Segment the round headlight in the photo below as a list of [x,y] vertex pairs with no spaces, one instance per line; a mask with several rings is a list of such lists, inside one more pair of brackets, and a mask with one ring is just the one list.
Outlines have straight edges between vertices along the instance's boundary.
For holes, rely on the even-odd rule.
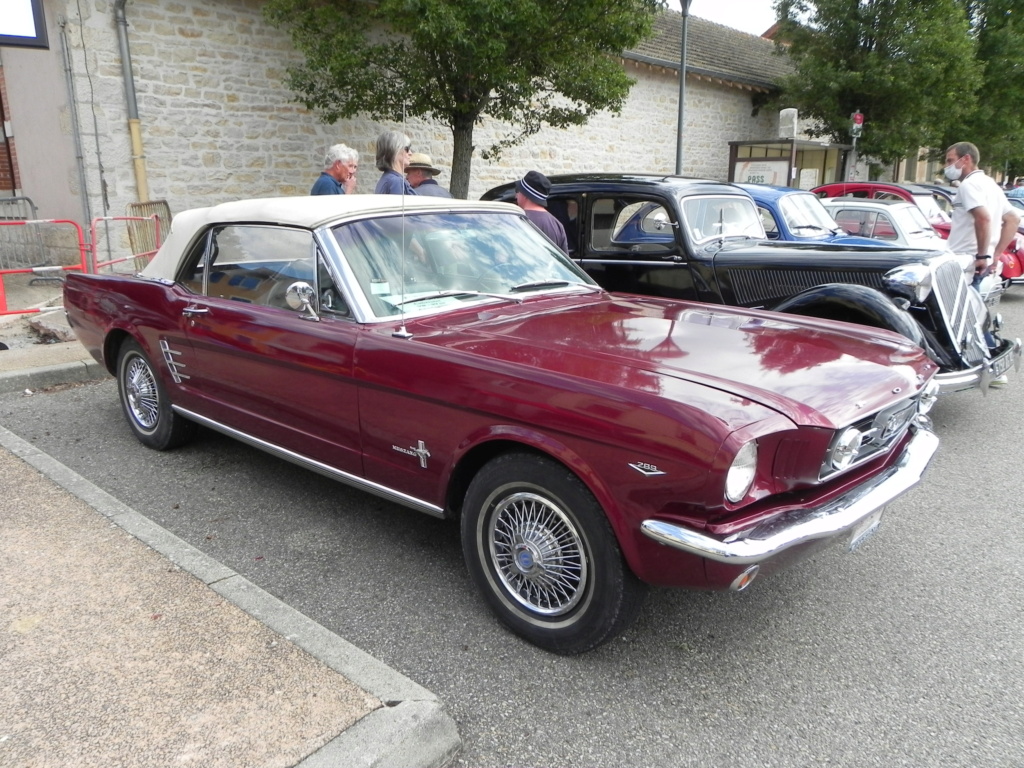
[[926,300],[932,289],[932,272],[927,264],[909,264],[890,270],[884,277],[883,282],[890,291],[915,303],[920,304]]
[[746,496],[753,482],[756,473],[757,455],[757,446],[756,441],[749,441],[737,453],[727,474],[725,490],[727,499],[734,503],[738,502]]
[[863,433],[855,427],[849,427],[838,438],[832,450],[831,463],[834,469],[841,470],[851,465],[857,457],[863,437]]

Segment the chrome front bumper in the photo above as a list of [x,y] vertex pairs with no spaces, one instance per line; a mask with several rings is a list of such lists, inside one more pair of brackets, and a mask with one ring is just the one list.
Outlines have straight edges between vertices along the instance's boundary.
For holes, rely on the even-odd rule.
[[985,394],[991,381],[1008,371],[1011,366],[1018,372],[1021,364],[1022,345],[1021,339],[1017,338],[1009,347],[996,357],[985,360],[983,364],[978,365],[966,370],[940,373],[933,378],[939,384],[939,390],[942,394],[969,389],[980,388]]
[[884,472],[836,499],[820,507],[787,513],[748,530],[720,540],[680,525],[656,520],[645,520],[640,527],[643,533],[662,544],[715,561],[731,565],[745,565],[761,563],[795,546],[814,541],[838,537],[850,533],[864,520],[915,486],[921,479],[939,443],[938,437],[928,429],[918,428],[897,462]]

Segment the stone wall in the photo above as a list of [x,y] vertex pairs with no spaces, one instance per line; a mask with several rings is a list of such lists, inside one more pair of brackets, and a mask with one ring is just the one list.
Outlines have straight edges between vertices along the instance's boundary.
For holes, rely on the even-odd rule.
[[[412,118],[402,127],[357,118],[327,127],[296,101],[283,82],[288,64],[299,61],[286,35],[262,22],[260,0],[131,0],[127,5],[128,33],[151,199],[168,199],[172,211],[244,197],[305,194],[319,172],[325,148],[340,140],[361,151],[358,191],[371,191],[379,173],[373,167],[374,140],[380,131],[399,127],[412,137],[415,150],[428,152],[442,169],[441,184],[447,184],[452,141],[449,129]],[[637,81],[622,115],[600,114],[586,126],[565,130],[545,130],[504,153],[499,161],[483,161],[479,152],[506,131],[490,120],[477,127],[470,197],[536,168],[547,173],[590,171],[674,171],[678,81],[674,71],[628,61],[623,64]],[[90,197],[95,216],[104,208],[117,216],[137,197],[113,4],[107,0],[47,0],[48,13],[64,14],[75,83]],[[688,78],[684,160],[685,174],[727,179],[728,141],[770,138],[776,132],[776,114],[751,115],[751,93],[693,77]]]

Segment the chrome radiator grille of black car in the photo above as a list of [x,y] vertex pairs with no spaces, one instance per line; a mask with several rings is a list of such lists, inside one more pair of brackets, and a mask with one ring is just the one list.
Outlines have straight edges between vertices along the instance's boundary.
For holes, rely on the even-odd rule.
[[985,307],[979,296],[964,278],[963,269],[955,259],[948,259],[933,266],[933,293],[944,322],[952,339],[965,362],[971,365],[980,364],[986,357],[986,346],[979,324],[984,321]]

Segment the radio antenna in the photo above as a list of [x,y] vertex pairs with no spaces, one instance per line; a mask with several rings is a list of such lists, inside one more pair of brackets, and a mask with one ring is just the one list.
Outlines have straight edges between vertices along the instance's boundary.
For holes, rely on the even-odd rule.
[[[400,303],[401,321],[400,327],[393,333],[393,337],[404,338],[411,338],[413,334],[406,329],[405,308],[406,253],[407,249],[405,231],[406,217],[405,200],[405,184],[403,183],[401,195],[401,210],[400,214],[401,228],[401,255],[400,266],[401,270],[400,285],[401,305]],[[402,109],[403,117],[402,122],[404,134],[406,104],[403,100]]]

